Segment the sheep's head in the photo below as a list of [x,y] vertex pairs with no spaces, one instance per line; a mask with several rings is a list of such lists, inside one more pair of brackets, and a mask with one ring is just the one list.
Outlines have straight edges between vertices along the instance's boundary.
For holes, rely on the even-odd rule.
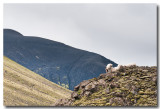
[[106,67],[107,70],[112,68],[113,65],[112,64],[108,64]]

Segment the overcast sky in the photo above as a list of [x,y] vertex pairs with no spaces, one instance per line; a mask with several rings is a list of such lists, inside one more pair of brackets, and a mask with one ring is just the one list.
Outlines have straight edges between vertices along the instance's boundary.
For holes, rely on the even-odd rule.
[[65,44],[81,49],[97,53],[106,57],[107,58],[112,60],[117,63],[122,65],[130,63],[135,63],[142,66],[149,65],[149,66],[156,65],[157,57],[157,27],[156,17],[157,5],[155,4],[4,4],[4,28],[9,28],[18,31],[24,35],[29,36],[36,36],[45,38],[65,43]]

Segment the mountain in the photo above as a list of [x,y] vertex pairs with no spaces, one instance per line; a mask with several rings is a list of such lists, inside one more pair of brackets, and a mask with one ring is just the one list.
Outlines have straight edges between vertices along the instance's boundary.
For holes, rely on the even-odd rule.
[[98,54],[78,49],[72,47],[59,42],[37,37],[25,36],[14,30],[8,29],[4,29],[4,55],[8,57],[14,61],[49,80],[62,86],[66,88],[73,90],[74,86],[75,86],[81,82],[81,81],[93,78],[93,77],[97,77],[100,73],[105,72],[105,66],[109,63],[113,64],[113,66],[117,66],[117,64],[110,60]]
[[4,60],[3,69],[4,73],[3,84],[3,89],[4,105],[7,106],[51,106],[57,99],[62,98],[66,98],[70,97],[71,91],[58,85],[54,83],[53,83],[37,74],[22,66],[13,61],[6,57],[4,57],[3,60]]
[[54,106],[151,106],[157,106],[157,99],[158,101],[157,94],[157,67],[137,66],[124,66],[121,70],[109,73],[101,74],[99,77],[86,80],[82,82],[74,88],[74,92],[72,92],[71,97],[72,98],[66,99],[60,99],[55,102]]

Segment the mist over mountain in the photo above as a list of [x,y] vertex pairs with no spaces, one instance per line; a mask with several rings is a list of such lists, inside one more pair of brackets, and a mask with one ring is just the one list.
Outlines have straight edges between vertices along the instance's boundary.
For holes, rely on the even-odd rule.
[[27,68],[44,77],[49,80],[69,89],[73,90],[74,86],[75,86],[84,80],[87,80],[96,77],[100,74],[105,72],[105,66],[110,63],[114,65],[112,66],[116,66],[118,65],[114,62],[98,54],[82,50],[66,45],[62,43],[46,39],[38,37],[31,37],[24,36],[20,33],[14,30],[8,29],[4,29],[4,55],[8,57],[14,61],[22,65]]

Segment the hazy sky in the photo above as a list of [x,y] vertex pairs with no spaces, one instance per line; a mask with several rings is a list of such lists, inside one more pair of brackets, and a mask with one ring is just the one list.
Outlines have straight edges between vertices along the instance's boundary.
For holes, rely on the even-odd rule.
[[157,23],[156,19],[157,9],[157,4],[4,4],[4,28],[9,28],[18,31],[24,35],[29,36],[37,36],[61,42],[74,47],[93,52],[100,54],[113,61],[119,64],[135,63],[138,65],[156,65],[157,57]]

